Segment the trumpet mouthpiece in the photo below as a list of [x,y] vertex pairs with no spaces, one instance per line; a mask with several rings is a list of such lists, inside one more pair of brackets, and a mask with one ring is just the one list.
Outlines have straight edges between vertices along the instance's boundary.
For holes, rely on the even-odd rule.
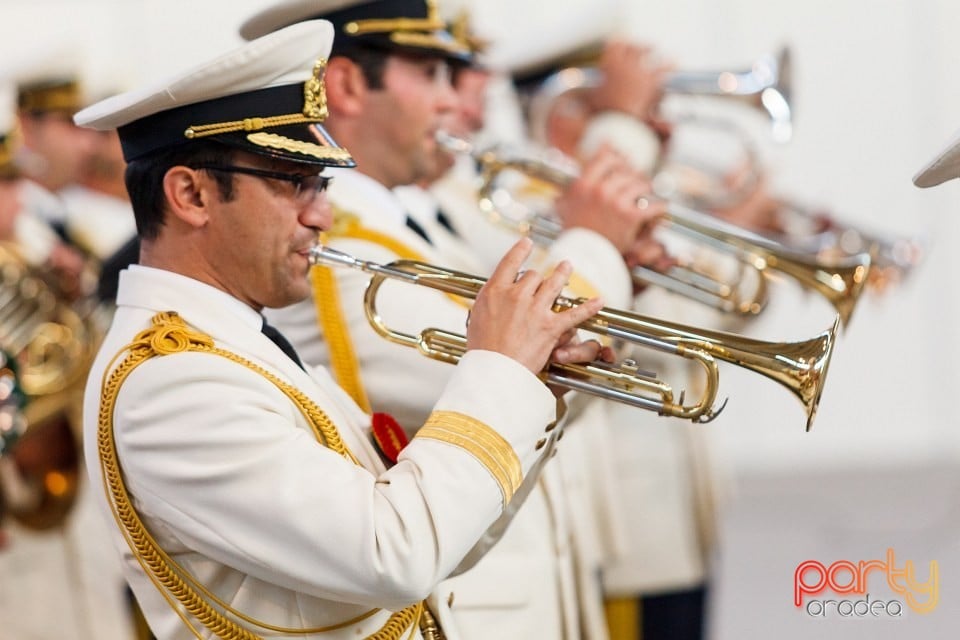
[[456,136],[444,130],[437,130],[434,135],[436,142],[444,149],[452,153],[465,154],[471,154],[474,149],[474,145],[466,139]]
[[308,257],[311,265],[318,266],[335,266],[360,267],[358,259],[348,254],[324,245],[316,245],[310,248]]

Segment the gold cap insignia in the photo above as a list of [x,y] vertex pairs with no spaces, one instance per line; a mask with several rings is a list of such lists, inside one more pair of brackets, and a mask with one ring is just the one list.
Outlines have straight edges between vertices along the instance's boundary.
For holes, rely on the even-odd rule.
[[328,115],[327,102],[325,92],[324,77],[327,61],[325,58],[319,58],[314,64],[312,76],[304,84],[304,99],[303,114],[308,118],[320,120],[325,120]]

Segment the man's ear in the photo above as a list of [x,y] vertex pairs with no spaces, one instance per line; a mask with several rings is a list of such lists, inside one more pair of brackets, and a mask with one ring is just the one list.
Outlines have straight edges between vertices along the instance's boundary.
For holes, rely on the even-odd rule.
[[208,205],[220,194],[215,194],[211,191],[218,188],[212,177],[205,175],[202,171],[184,166],[174,166],[168,170],[163,179],[163,185],[165,197],[170,214],[188,226],[199,228],[206,224],[209,218]]
[[367,94],[370,90],[360,67],[352,61],[342,56],[335,56],[328,63],[324,77],[328,106],[332,115],[356,116],[362,112],[366,99]]

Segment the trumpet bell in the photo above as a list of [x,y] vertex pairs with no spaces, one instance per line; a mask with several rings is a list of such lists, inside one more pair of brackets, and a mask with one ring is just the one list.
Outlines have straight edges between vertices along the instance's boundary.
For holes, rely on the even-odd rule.
[[602,310],[597,316],[629,331],[640,333],[652,332],[665,339],[673,341],[684,350],[699,349],[718,360],[730,363],[760,374],[781,384],[800,400],[807,415],[806,430],[810,430],[815,419],[823,391],[840,321],[838,316],[829,329],[807,340],[796,342],[768,342],[725,332],[698,329],[660,320],[653,320],[633,313]]
[[805,288],[819,293],[835,308],[843,325],[847,326],[869,276],[873,257],[866,253],[835,259],[824,260],[818,256],[796,251],[786,246],[703,213],[671,202],[666,218],[689,235],[722,249],[733,250],[746,262],[765,273],[777,272],[791,277]]
[[796,279],[806,288],[817,292],[831,304],[838,314],[839,320],[845,327],[849,325],[854,311],[872,271],[872,258],[870,254],[862,254],[831,260],[828,268],[824,266],[824,262],[818,258],[784,253],[763,258],[771,267]]

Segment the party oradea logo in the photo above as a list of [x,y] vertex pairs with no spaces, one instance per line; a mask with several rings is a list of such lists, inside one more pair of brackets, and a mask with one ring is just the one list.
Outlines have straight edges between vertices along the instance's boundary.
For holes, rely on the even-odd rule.
[[930,561],[927,576],[918,575],[913,561],[907,560],[898,567],[894,549],[888,547],[885,560],[836,561],[828,565],[815,560],[807,560],[797,566],[794,576],[794,605],[813,617],[870,618],[900,618],[908,610],[920,614],[927,614],[933,611],[938,603],[939,574],[937,561]]

